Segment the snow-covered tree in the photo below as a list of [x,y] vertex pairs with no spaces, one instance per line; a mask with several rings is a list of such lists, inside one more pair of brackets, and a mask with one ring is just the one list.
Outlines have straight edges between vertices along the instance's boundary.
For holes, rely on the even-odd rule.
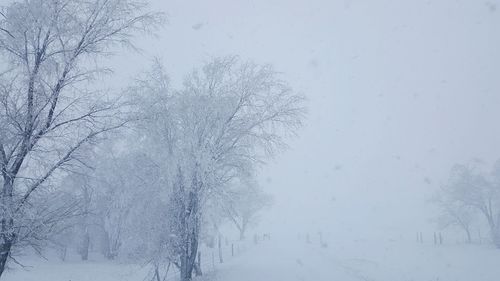
[[60,183],[65,186],[64,189],[69,190],[73,196],[73,200],[79,202],[79,215],[76,219],[74,238],[78,241],[77,246],[78,253],[80,254],[82,260],[88,260],[91,240],[91,229],[95,220],[94,212],[95,206],[95,188],[91,184],[89,175],[86,172],[85,167],[77,172],[71,173]]
[[0,80],[0,166],[1,173],[0,214],[0,277],[13,248],[18,244],[20,228],[28,223],[27,218],[32,209],[34,196],[54,174],[75,162],[80,148],[92,144],[94,140],[105,132],[121,127],[127,120],[123,119],[118,103],[89,82],[106,70],[95,66],[96,59],[110,53],[115,45],[131,45],[131,35],[137,30],[148,30],[158,19],[157,15],[145,12],[146,4],[127,0],[27,0],[11,2],[0,10],[0,61],[2,65]]
[[170,205],[175,207],[176,213],[170,217],[170,245],[175,245],[176,256],[171,261],[179,267],[182,281],[191,279],[198,247],[201,223],[207,200],[214,194],[227,187],[228,183],[244,171],[250,169],[285,145],[284,137],[293,132],[300,126],[304,111],[301,96],[296,95],[269,65],[262,66],[251,62],[243,62],[235,57],[215,58],[187,76],[181,90],[169,90],[167,77],[159,64],[133,90],[143,96],[147,94],[150,101],[139,102],[146,107],[143,113],[149,117],[144,124],[148,140],[152,143],[153,159],[163,167],[164,175],[168,178],[170,189]]
[[477,216],[476,211],[473,207],[467,205],[460,201],[455,200],[454,198],[450,198],[450,194],[445,189],[437,193],[433,201],[439,206],[440,212],[436,220],[439,228],[457,227],[464,231],[468,243],[472,243],[472,237],[471,233],[472,227],[477,220]]
[[[492,240],[497,247],[500,247],[500,182],[497,178],[500,165],[496,164],[493,170],[490,174],[481,173],[475,165],[455,165],[452,170],[449,182],[443,189],[446,194],[448,206],[454,206],[456,213],[465,211],[468,213],[471,207],[484,217],[489,227]],[[466,219],[463,213],[459,214],[463,219]]]
[[[98,218],[98,225],[102,232],[103,241],[102,246],[103,254],[110,259],[116,258],[126,245],[134,247],[137,243],[130,241],[130,236],[137,240],[141,240],[139,236],[144,233],[133,224],[146,218],[143,210],[151,208],[150,204],[158,197],[161,181],[158,168],[139,147],[132,148],[124,148],[128,143],[113,147],[107,146],[99,147],[98,153],[100,157],[96,164],[95,171],[92,178],[97,190],[97,205],[96,214]],[[125,249],[125,253],[131,253],[130,249]]]
[[224,211],[225,215],[238,230],[240,235],[239,236],[240,240],[244,240],[246,231],[249,225],[257,222],[259,212],[263,209],[270,206],[272,203],[272,197],[264,192],[258,185],[254,178],[246,176],[246,177],[235,179],[228,189],[225,193],[225,198],[222,202],[221,206]]

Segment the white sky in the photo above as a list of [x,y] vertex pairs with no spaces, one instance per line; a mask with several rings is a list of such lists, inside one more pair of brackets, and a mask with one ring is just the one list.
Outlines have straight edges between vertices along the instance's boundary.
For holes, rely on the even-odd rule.
[[382,231],[406,232],[411,235],[421,228],[429,227],[430,208],[426,201],[433,190],[446,181],[451,165],[478,157],[491,162],[500,156],[500,1],[443,0],[431,1],[377,0],[301,1],[279,0],[185,0],[167,1],[155,0],[153,6],[169,14],[169,24],[158,32],[158,38],[141,38],[142,54],[130,54],[116,62],[117,81],[131,76],[147,67],[151,56],[161,56],[173,80],[178,84],[186,72],[213,56],[233,54],[262,63],[273,63],[295,89],[308,97],[309,117],[299,139],[291,141],[292,149],[281,155],[263,170],[262,183],[267,190],[275,195],[276,205],[262,224],[262,230],[272,225],[289,229],[311,227],[334,232],[347,230],[370,233]]

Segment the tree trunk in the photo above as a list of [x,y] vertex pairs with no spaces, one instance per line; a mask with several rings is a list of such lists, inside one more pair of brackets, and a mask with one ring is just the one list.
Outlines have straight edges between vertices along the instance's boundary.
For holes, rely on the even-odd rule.
[[119,240],[119,238],[118,238],[114,240],[110,251],[109,259],[114,260],[118,255],[118,253],[121,243]]
[[198,255],[196,256],[198,256],[197,261],[195,264],[195,268],[194,268],[196,276],[202,276],[201,261],[201,253],[202,252],[198,251]]
[[59,249],[59,254],[61,261],[65,261],[66,260],[67,252],[67,247],[68,246],[64,245]]
[[494,245],[498,248],[500,248],[500,230],[499,228],[492,217],[488,216],[487,218],[490,229],[491,238]]
[[193,264],[190,264],[189,260],[190,262],[189,256],[187,252],[185,252],[181,257],[180,279],[182,281],[191,281],[192,279]]
[[500,248],[500,232],[498,228],[494,228],[491,230],[492,240],[494,244],[497,248]]
[[114,260],[118,255],[118,252],[121,245],[121,242],[119,241],[119,237],[116,237],[116,239],[110,235],[108,231],[105,230],[103,236],[104,236],[103,247],[103,253],[106,258],[110,260]]
[[243,218],[241,222],[241,227],[239,227],[240,236],[239,237],[241,241],[245,239],[245,234],[249,220],[248,218],[244,217]]
[[84,261],[88,260],[89,249],[90,243],[90,236],[87,230],[86,229],[83,237],[82,246],[80,250],[81,259]]
[[196,226],[194,230],[192,231],[191,244],[191,250],[189,254],[190,276],[191,276],[193,271],[194,269],[197,276],[201,275],[201,270],[198,270],[196,264],[197,266],[196,261],[198,250],[198,233],[197,228],[199,227],[198,222],[196,222]]
[[239,229],[239,240],[242,241],[245,239],[245,228],[243,227]]
[[14,220],[12,216],[13,206],[13,200],[12,196],[13,192],[13,186],[14,182],[12,177],[4,177],[4,182],[0,200],[1,207],[1,211],[0,215],[1,219],[0,238],[0,278],[4,271],[14,243],[16,237],[14,231]]
[[155,275],[156,281],[161,281],[160,275],[158,267],[158,265],[156,265],[155,268]]
[[219,261],[221,263],[223,263],[222,246],[222,242],[221,241],[222,239],[220,234],[219,233],[218,240],[218,245]]
[[108,259],[110,259],[111,253],[110,238],[108,233],[105,229],[103,232],[102,239],[102,254]]
[[[180,273],[181,281],[191,281],[193,270],[195,270],[195,274],[201,275],[201,269],[197,268],[196,260],[197,256],[199,243],[200,223],[199,194],[197,193],[201,188],[201,182],[197,181],[196,175],[193,179],[193,185],[192,190],[187,194],[187,201],[183,198],[176,201],[177,206],[181,212],[178,216],[179,233],[181,238],[181,247],[179,256],[180,260]],[[185,190],[182,181],[182,174],[179,168],[177,192],[180,195],[185,194]]]
[[1,238],[2,242],[0,245],[0,277],[1,277],[5,269],[6,264],[11,251],[12,243],[11,239],[7,238],[6,240],[6,237],[3,233]]
[[[199,228],[200,226],[199,220],[197,218],[197,200],[192,198],[190,205],[191,205],[190,212],[188,212],[184,222],[184,231],[186,232],[184,237],[184,245],[181,256],[181,281],[191,281],[193,271],[196,267],[196,261],[198,249]],[[201,275],[201,270],[196,270],[194,274]],[[192,222],[191,226],[188,222]]]

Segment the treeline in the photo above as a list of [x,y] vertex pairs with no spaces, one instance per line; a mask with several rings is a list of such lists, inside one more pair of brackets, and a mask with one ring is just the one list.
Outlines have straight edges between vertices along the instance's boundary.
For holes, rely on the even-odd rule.
[[2,8],[0,18],[0,185],[0,276],[18,252],[30,247],[40,252],[49,246],[57,246],[63,259],[68,250],[77,250],[82,259],[87,259],[91,248],[97,249],[108,259],[120,257],[151,265],[156,278],[160,278],[158,268],[170,263],[179,269],[181,280],[190,280],[193,273],[201,273],[195,261],[202,238],[211,239],[226,220],[233,223],[243,239],[247,228],[254,220],[258,211],[271,203],[271,199],[259,188],[256,178],[260,165],[285,147],[287,137],[294,134],[301,125],[304,114],[303,97],[294,93],[271,66],[244,61],[234,56],[213,59],[187,74],[181,87],[172,89],[168,76],[161,63],[155,62],[147,73],[140,73],[117,94],[104,91],[108,70],[99,64],[103,57],[113,54],[119,46],[134,47],[132,37],[139,32],[152,33],[163,21],[163,15],[152,12],[145,3],[126,0],[30,0],[13,2]]

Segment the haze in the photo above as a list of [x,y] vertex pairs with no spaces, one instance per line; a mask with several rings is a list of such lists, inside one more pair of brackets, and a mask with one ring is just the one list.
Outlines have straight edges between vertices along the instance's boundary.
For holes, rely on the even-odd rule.
[[[500,75],[500,4],[499,0],[481,1],[449,0],[434,1],[346,0],[240,0],[151,0],[149,10],[165,14],[165,23],[152,31],[134,34],[131,41],[137,48],[113,48],[112,56],[100,57],[95,62],[112,68],[114,73],[97,80],[113,93],[127,91],[157,60],[162,64],[172,89],[184,89],[183,80],[190,71],[219,58],[234,56],[238,60],[272,65],[294,93],[304,97],[302,126],[293,126],[292,134],[284,137],[286,145],[270,158],[261,158],[265,165],[255,164],[255,180],[262,191],[272,197],[272,203],[256,211],[258,219],[249,226],[245,240],[239,244],[238,233],[229,220],[215,220],[216,235],[211,238],[213,243],[219,239],[219,249],[200,243],[204,275],[198,280],[450,280],[498,281],[500,272],[496,263],[500,255],[500,222],[500,181],[496,181],[495,163],[500,157]],[[37,280],[37,267],[48,280],[146,280],[157,280],[154,272],[128,264],[130,255],[116,253],[120,262],[105,260],[90,246],[90,263],[85,264],[74,254],[70,266],[53,258],[44,263],[32,252],[23,252],[28,265],[34,264],[28,273],[16,265],[1,280]],[[471,194],[458,187],[468,179],[465,172],[456,177],[456,165],[462,165],[489,184],[471,180],[467,183],[483,191],[494,206],[490,222]],[[123,143],[117,141],[120,153],[146,146],[143,139],[130,143],[131,134],[125,133]],[[142,110],[155,106],[159,101],[141,101]],[[53,183],[64,182],[66,169],[55,176]],[[103,273],[101,278],[84,273],[90,268]],[[143,96],[144,84],[132,89],[136,96]],[[460,226],[458,218],[467,217],[467,227]],[[444,219],[452,208],[457,217]],[[169,124],[167,116],[156,127]],[[162,180],[164,174],[147,175]],[[169,167],[166,178],[176,173]],[[223,251],[224,263],[217,261]],[[106,149],[97,147],[97,156]],[[47,249],[49,258],[56,255]],[[143,169],[140,163],[134,170]]]

